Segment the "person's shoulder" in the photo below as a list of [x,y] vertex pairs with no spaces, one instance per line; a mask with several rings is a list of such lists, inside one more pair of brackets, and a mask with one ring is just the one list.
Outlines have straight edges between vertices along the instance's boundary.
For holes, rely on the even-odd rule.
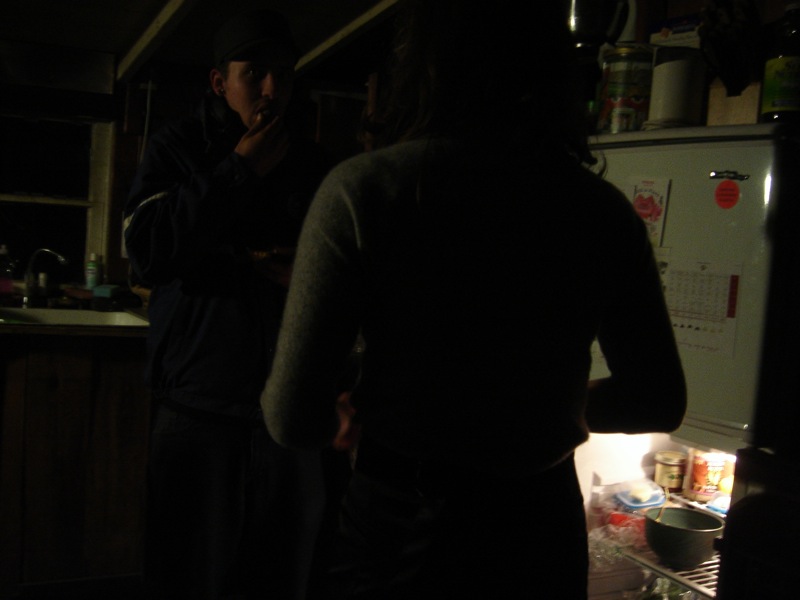
[[332,176],[361,179],[383,176],[388,172],[396,173],[417,165],[424,154],[427,143],[424,139],[397,143],[383,148],[363,152],[346,159],[337,164],[332,171]]
[[147,142],[147,148],[146,153],[148,160],[167,161],[177,160],[177,156],[184,157],[200,155],[205,147],[202,121],[193,115],[176,118],[166,121],[152,131]]
[[562,162],[558,165],[549,167],[553,170],[553,176],[560,180],[565,189],[569,189],[574,198],[596,205],[625,207],[630,204],[621,190],[605,178],[601,168],[580,163],[576,159]]
[[184,172],[205,168],[208,163],[212,144],[208,138],[206,129],[203,119],[196,113],[176,117],[166,121],[152,133],[147,143],[146,155],[149,163],[159,165],[161,169],[177,169]]
[[348,211],[354,210],[359,211],[367,207],[375,208],[381,206],[404,194],[416,179],[419,172],[419,158],[422,146],[416,142],[405,142],[383,148],[360,153],[339,162],[330,170],[320,185],[314,204],[319,208],[323,206],[330,208],[334,206],[347,206]]
[[190,141],[195,142],[204,138],[204,127],[201,119],[195,115],[185,115],[187,116],[177,117],[166,121],[152,134],[151,139],[161,143],[166,143],[185,142]]

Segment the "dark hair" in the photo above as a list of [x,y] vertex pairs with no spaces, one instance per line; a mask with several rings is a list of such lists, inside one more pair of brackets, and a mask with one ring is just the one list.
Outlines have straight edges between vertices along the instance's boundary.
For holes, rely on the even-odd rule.
[[496,140],[496,144],[510,144],[516,149],[556,144],[587,162],[593,162],[587,147],[588,120],[581,100],[574,45],[567,23],[566,3],[560,0],[537,1],[533,10],[531,0],[497,0],[488,3],[483,0],[404,0],[396,17],[397,26],[389,71],[389,82],[373,120],[373,134],[381,145],[428,135],[476,135]]

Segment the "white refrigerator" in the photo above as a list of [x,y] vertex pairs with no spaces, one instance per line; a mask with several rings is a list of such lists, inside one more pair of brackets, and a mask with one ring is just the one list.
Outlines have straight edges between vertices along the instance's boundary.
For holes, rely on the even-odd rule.
[[[775,274],[775,226],[785,226],[783,210],[800,201],[800,189],[793,185],[800,167],[795,136],[770,124],[670,129],[599,136],[593,140],[593,152],[600,161],[596,168],[627,195],[647,225],[659,264],[664,290],[687,380],[689,405],[684,423],[672,438],[688,443],[733,452],[752,443],[772,425],[764,423],[765,431],[758,431],[756,416],[763,395],[775,393],[763,379],[765,361],[783,360],[781,341],[790,344],[784,333],[797,328],[795,314],[777,314],[780,294],[788,293],[780,285],[793,283],[792,272]],[[595,346],[592,375],[607,373],[600,348]],[[786,365],[797,371],[800,364]],[[796,275],[798,267],[788,264]],[[780,315],[782,323],[771,322]]]
[[[664,290],[687,381],[688,409],[682,426],[670,436],[593,436],[575,455],[585,497],[593,483],[613,483],[638,474],[636,469],[646,469],[647,452],[671,443],[737,454],[732,510],[726,531],[731,528],[736,501],[767,493],[766,506],[772,506],[771,494],[779,494],[784,507],[798,507],[800,482],[800,295],[795,290],[800,284],[800,129],[767,124],[669,129],[602,135],[590,140],[599,164],[594,168],[625,193],[647,225],[661,273]],[[722,537],[719,585],[728,592],[723,598],[772,597],[763,589],[749,589],[745,583],[750,573],[768,574],[777,591],[788,585],[786,572],[780,570],[774,554],[746,537],[761,527],[737,524],[735,530],[748,534]],[[594,344],[592,377],[608,374],[600,348]]]

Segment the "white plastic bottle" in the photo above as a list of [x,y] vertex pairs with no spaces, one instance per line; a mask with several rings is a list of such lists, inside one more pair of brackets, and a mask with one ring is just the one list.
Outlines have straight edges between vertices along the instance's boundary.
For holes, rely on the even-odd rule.
[[99,284],[99,262],[95,253],[90,253],[89,258],[85,266],[85,280],[87,289],[94,289]]

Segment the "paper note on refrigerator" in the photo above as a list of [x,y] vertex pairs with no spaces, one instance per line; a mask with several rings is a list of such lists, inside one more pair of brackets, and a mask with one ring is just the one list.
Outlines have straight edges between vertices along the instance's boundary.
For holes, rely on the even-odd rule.
[[652,243],[656,247],[661,246],[668,204],[671,179],[638,177],[629,180],[626,192],[636,211],[643,220],[647,228]]
[[672,261],[668,263],[660,263],[666,301],[679,347],[709,353],[733,356],[736,330],[737,305],[741,275],[741,265],[726,264],[698,261]]

